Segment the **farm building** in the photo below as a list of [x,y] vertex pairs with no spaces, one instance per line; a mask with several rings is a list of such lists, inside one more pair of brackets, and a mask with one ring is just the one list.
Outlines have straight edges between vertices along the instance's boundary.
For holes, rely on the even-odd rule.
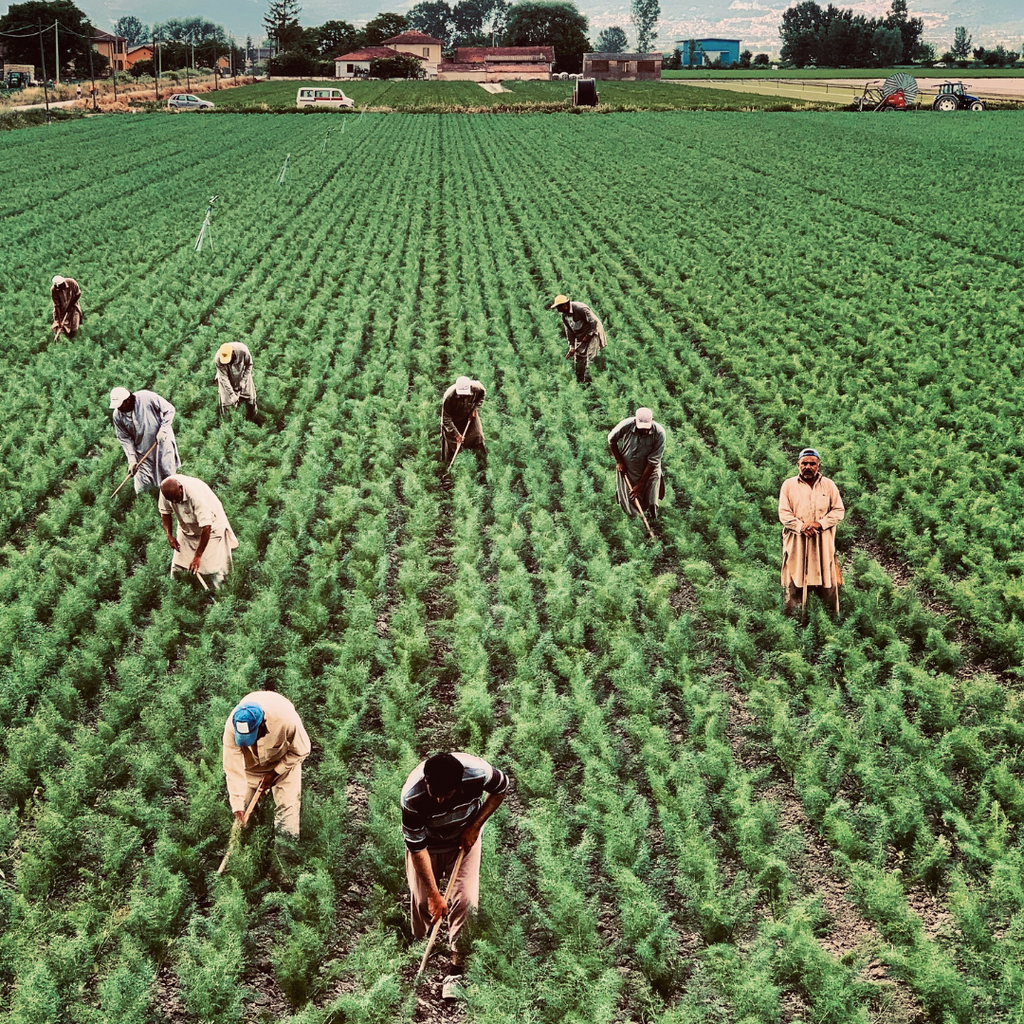
[[427,77],[433,78],[437,76],[438,66],[441,60],[442,41],[418,31],[411,30],[394,37],[384,40],[382,45],[395,51],[420,57],[424,62],[424,67]]
[[681,51],[683,65],[708,66],[718,60],[724,65],[739,63],[740,45],[740,40],[718,39],[688,39],[676,41],[676,48]]
[[143,61],[153,60],[154,54],[154,49],[152,45],[148,43],[129,47],[126,54],[125,63],[126,69],[130,69],[134,64]]
[[663,54],[659,52],[645,53],[611,53],[598,52],[584,54],[583,63],[583,77],[605,80],[656,80],[661,78]]
[[528,46],[524,47],[466,47],[456,48],[452,59],[442,61],[438,68],[438,80],[459,81],[494,82],[504,80],[549,80],[554,62],[554,55],[552,46]]
[[106,57],[110,63],[110,69],[117,71],[125,71],[130,65],[127,61],[127,39],[123,36],[119,36],[100,30],[96,30],[91,39],[93,49],[98,53]]
[[[396,52],[393,48],[381,45],[368,47],[339,56],[335,58],[336,79],[347,79],[369,75],[371,62],[376,59],[392,58]],[[413,56],[422,61],[426,60],[421,56],[403,51],[397,51],[409,56]]]

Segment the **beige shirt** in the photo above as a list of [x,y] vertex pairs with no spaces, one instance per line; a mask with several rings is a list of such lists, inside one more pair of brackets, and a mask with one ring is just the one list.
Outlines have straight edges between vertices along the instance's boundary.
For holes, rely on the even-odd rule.
[[[819,474],[813,484],[806,483],[797,476],[787,479],[779,491],[779,519],[783,526],[783,554],[781,578],[782,585],[804,586],[804,569],[806,565],[806,582],[808,586],[822,586],[830,588],[842,582],[836,558],[835,541],[835,527],[845,517],[845,509],[839,492],[833,481]],[[800,532],[805,523],[818,521],[822,529],[816,536],[807,536]]]
[[175,515],[178,525],[177,534],[180,550],[173,553],[172,566],[187,569],[198,546],[203,528],[211,526],[210,536],[198,570],[204,574],[229,573],[232,565],[232,550],[238,546],[238,541],[228,521],[222,504],[205,482],[182,474],[174,474],[173,479],[179,482],[184,492],[182,502],[171,502],[161,492],[158,503],[160,515]]
[[261,778],[270,770],[283,776],[306,758],[311,750],[310,740],[294,706],[286,697],[271,691],[256,691],[248,694],[239,701],[236,707],[246,704],[258,705],[264,712],[267,735],[259,737],[253,746],[241,749],[235,741],[235,732],[231,715],[227,719],[223,734],[223,763],[231,809],[235,811],[244,810],[247,793],[258,785]]

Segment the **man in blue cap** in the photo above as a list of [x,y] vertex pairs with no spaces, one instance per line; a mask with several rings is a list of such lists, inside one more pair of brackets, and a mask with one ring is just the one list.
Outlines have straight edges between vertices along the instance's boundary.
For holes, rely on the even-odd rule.
[[785,613],[793,613],[799,604],[805,607],[809,590],[818,592],[835,617],[839,614],[838,588],[843,582],[836,555],[835,527],[845,517],[845,508],[836,484],[821,474],[820,454],[814,448],[804,448],[798,456],[798,475],[785,481],[780,490],[778,512],[783,528],[783,557],[781,581],[785,591]]
[[302,763],[311,751],[310,740],[293,704],[280,694],[268,690],[248,693],[234,709],[225,724],[223,735],[223,764],[231,808],[237,821],[242,821],[246,807],[265,777],[270,774],[276,809],[275,823],[280,831],[294,838],[300,836],[301,774]]

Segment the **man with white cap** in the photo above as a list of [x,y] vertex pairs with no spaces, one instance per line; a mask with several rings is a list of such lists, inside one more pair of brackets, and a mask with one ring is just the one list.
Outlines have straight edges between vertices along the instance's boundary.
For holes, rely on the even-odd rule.
[[75,279],[54,275],[51,285],[52,315],[53,322],[51,328],[57,338],[62,332],[73,338],[84,317],[80,304],[81,289]]
[[129,471],[134,477],[135,492],[140,493],[157,487],[181,465],[172,424],[176,408],[156,393],[146,390],[131,392],[126,387],[115,387],[110,393],[109,405],[117,438],[123,449],[129,464]]
[[283,696],[271,691],[256,691],[246,695],[232,711],[225,724],[222,740],[222,761],[225,774],[230,806],[237,821],[241,822],[246,808],[263,779],[270,773],[276,811],[275,824],[281,832],[296,839],[300,833],[301,785],[302,763],[311,752],[310,740],[293,704]]
[[567,359],[573,358],[577,382],[586,383],[590,381],[589,366],[600,350],[606,347],[607,342],[604,327],[600,320],[586,304],[570,301],[569,297],[563,294],[558,294],[550,308],[560,313],[568,345]]
[[[233,550],[239,543],[230,525],[222,504],[207,484],[196,478],[175,473],[161,483],[158,507],[166,537],[173,550],[170,573],[186,570],[193,574],[211,575],[214,589],[219,589],[225,576],[231,571]],[[176,535],[172,534],[173,517],[177,519]]]
[[635,415],[624,419],[611,430],[608,436],[608,446],[617,466],[616,495],[619,504],[630,517],[635,516],[641,508],[649,521],[656,518],[658,505],[664,494],[664,482],[662,470],[662,460],[666,439],[666,430],[653,420],[653,413],[648,407],[637,408]]
[[800,605],[805,605],[808,591],[817,591],[835,616],[839,614],[838,588],[843,582],[836,555],[835,528],[845,517],[845,508],[836,484],[820,472],[821,462],[819,453],[814,448],[804,448],[798,456],[798,475],[785,480],[780,490],[778,512],[783,528],[783,554],[781,582],[785,590],[785,611],[790,614]]
[[486,392],[481,382],[461,375],[453,385],[448,388],[443,397],[441,415],[442,460],[446,465],[452,461],[458,446],[467,449],[475,449],[486,455],[485,438],[477,411],[484,401]]
[[218,386],[219,396],[218,412],[222,416],[229,409],[244,401],[246,408],[246,420],[257,421],[257,412],[256,393],[253,378],[253,360],[249,349],[245,344],[238,342],[228,342],[220,346],[214,360],[215,364],[215,382]]

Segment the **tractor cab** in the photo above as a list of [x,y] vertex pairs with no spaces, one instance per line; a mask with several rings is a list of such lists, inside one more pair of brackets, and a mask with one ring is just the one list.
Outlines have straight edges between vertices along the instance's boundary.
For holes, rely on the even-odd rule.
[[965,96],[965,90],[962,82],[946,82],[941,84],[938,91],[939,95],[950,94],[957,96]]

